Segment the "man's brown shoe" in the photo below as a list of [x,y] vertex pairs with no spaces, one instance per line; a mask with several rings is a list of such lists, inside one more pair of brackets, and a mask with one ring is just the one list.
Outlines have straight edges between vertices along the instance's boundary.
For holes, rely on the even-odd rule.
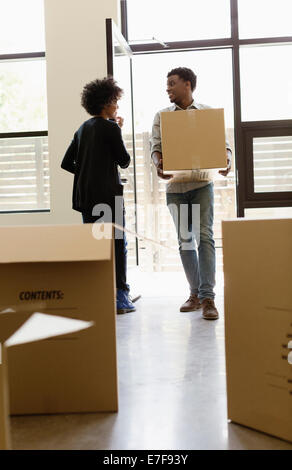
[[202,315],[204,319],[211,320],[215,320],[219,318],[219,314],[212,299],[204,299],[202,302],[203,311]]
[[199,299],[196,294],[191,294],[188,300],[181,306],[180,311],[183,312],[188,312],[195,311],[201,309],[202,306]]

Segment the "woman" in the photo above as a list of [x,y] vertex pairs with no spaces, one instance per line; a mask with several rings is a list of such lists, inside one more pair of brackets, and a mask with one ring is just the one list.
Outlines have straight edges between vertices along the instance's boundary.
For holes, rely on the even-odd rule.
[[[98,204],[106,204],[111,210],[113,220],[122,220],[125,225],[123,194],[123,187],[121,183],[118,167],[127,168],[130,163],[130,158],[122,139],[121,130],[123,119],[117,116],[118,102],[122,95],[123,91],[112,78],[105,78],[101,80],[95,80],[85,85],[82,94],[81,104],[92,118],[84,122],[76,132],[72,141],[63,159],[61,167],[74,174],[73,197],[73,209],[82,213],[83,223],[94,223],[106,214],[100,213],[97,209],[93,210]],[[117,297],[117,313],[136,311],[129,297],[129,286],[126,281],[127,259],[126,241],[125,234],[115,230],[115,254]]]

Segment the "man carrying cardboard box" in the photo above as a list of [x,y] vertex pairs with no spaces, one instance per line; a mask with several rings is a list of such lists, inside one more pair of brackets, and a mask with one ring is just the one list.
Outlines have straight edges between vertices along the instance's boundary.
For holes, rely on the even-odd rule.
[[[214,303],[215,269],[215,244],[213,236],[214,190],[212,180],[200,171],[190,172],[189,178],[164,174],[161,135],[160,117],[161,112],[167,112],[194,109],[202,110],[210,107],[194,102],[193,93],[196,87],[197,77],[191,69],[179,67],[170,71],[167,76],[167,91],[170,100],[173,105],[158,112],[154,118],[152,133],[152,146],[151,155],[159,177],[170,180],[167,186],[167,204],[177,228],[180,254],[183,266],[190,288],[190,298],[181,306],[180,311],[185,312],[194,311],[203,308],[203,318],[210,320],[218,319],[219,315]],[[189,214],[192,214],[193,205],[200,205],[200,240],[198,244],[198,255],[195,246],[195,225],[188,216],[186,221],[181,215],[181,205],[187,205]],[[227,168],[218,172],[226,177],[231,169],[231,149],[229,144],[226,140]]]

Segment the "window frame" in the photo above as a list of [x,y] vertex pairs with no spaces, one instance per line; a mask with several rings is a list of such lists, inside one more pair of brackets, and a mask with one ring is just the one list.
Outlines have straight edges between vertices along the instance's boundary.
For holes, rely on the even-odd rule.
[[[246,178],[245,182],[247,198],[247,207],[254,207],[254,204],[260,204],[256,207],[263,207],[262,203],[280,203],[284,206],[289,205],[289,196],[291,195],[291,191],[283,191],[279,192],[275,191],[267,192],[255,192],[254,168],[253,139],[259,137],[269,137],[292,136],[292,126],[284,126],[287,121],[283,121],[276,127],[273,122],[267,122],[262,123],[258,122],[248,123],[249,125],[243,127],[244,145],[246,158],[245,163],[246,167],[245,172]],[[252,206],[248,206],[248,202],[252,204]],[[271,199],[271,193],[273,196]]]
[[[250,189],[250,184],[254,185],[254,180],[250,181],[251,175],[253,179],[253,160],[251,168],[251,159],[247,158],[246,149],[246,141],[247,129],[251,129],[261,131],[279,132],[279,129],[292,129],[292,120],[255,121],[251,122],[242,121],[241,105],[240,68],[240,46],[247,46],[269,45],[284,44],[292,44],[292,36],[269,37],[241,39],[239,37],[238,6],[238,0],[230,0],[231,38],[185,41],[167,42],[164,44],[157,43],[129,44],[133,54],[151,54],[164,51],[166,53],[190,50],[231,48],[232,52],[233,88],[234,112],[235,152],[236,172],[236,189],[237,211],[238,217],[244,217],[244,212],[246,208],[292,206],[292,192],[274,193],[253,193]],[[127,0],[121,0],[121,17],[122,33],[126,40],[128,40]]]
[[[26,59],[30,59],[45,58],[46,56],[45,51],[38,52],[17,53],[13,54],[0,54],[0,63],[3,61],[9,62],[10,60],[12,61]],[[48,129],[43,131],[38,131],[16,132],[8,132],[0,133],[0,139],[5,139],[14,138],[21,137],[19,138],[34,137],[44,137],[48,136]],[[29,213],[49,213],[51,209],[28,209],[26,210],[1,210],[0,214],[6,214]]]

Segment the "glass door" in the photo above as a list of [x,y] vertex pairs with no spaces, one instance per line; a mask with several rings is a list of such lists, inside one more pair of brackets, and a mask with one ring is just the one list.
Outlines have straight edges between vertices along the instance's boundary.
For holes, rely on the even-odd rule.
[[[139,259],[140,265],[144,270],[163,271],[178,271],[182,269],[178,249],[176,231],[166,203],[166,181],[157,177],[156,170],[151,160],[150,149],[150,141],[153,119],[156,112],[170,105],[166,90],[167,73],[175,67],[184,66],[193,69],[198,78],[198,86],[194,93],[194,98],[197,102],[207,104],[215,108],[224,108],[226,133],[231,146],[234,150],[234,118],[232,84],[232,49],[223,50],[175,51],[147,54],[135,54],[133,61],[135,125],[137,179],[137,190],[139,225],[139,233],[160,243],[168,248],[140,241],[139,246]],[[214,173],[215,201],[215,213],[214,230],[217,259],[217,268],[222,267],[222,245],[221,222],[223,220],[236,217],[235,152],[233,152],[232,170],[226,179],[218,173]]]
[[[137,199],[136,174],[136,163],[134,131],[133,105],[132,62],[132,51],[124,38],[112,20],[107,18],[106,23],[107,45],[107,69],[108,75],[113,76],[123,90],[123,96],[119,103],[119,115],[124,118],[124,124],[122,130],[123,138],[127,149],[131,157],[131,165],[126,169],[120,169],[122,181],[124,185],[124,195],[126,215],[126,227],[133,232],[138,232],[136,207]],[[127,234],[128,248],[128,265],[131,267],[138,265],[138,241],[135,236]]]

